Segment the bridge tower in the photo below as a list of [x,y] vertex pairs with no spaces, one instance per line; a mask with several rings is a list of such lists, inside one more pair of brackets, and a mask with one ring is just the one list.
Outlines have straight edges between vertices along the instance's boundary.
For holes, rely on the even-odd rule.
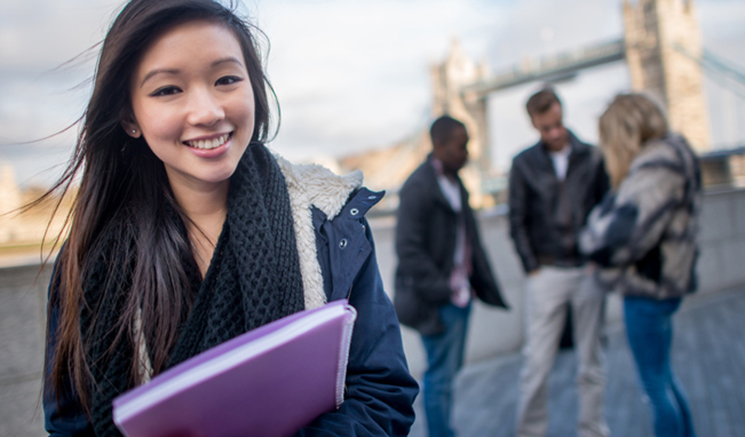
[[490,199],[482,196],[482,180],[491,173],[491,158],[489,150],[489,143],[487,119],[487,96],[462,91],[465,86],[485,79],[490,74],[485,64],[477,64],[465,54],[458,40],[454,39],[449,53],[444,62],[434,65],[429,69],[433,91],[432,118],[447,114],[463,122],[466,126],[470,138],[468,146],[469,154],[469,164],[459,173],[471,196],[470,202],[473,207],[488,206]]
[[693,0],[638,0],[634,5],[628,0],[624,0],[623,8],[625,27],[625,49],[633,90],[646,92],[655,98],[666,110],[672,130],[683,133],[697,151],[709,150],[710,138],[706,104],[703,91],[703,72],[697,60],[701,59],[702,51],[701,33],[698,24]]

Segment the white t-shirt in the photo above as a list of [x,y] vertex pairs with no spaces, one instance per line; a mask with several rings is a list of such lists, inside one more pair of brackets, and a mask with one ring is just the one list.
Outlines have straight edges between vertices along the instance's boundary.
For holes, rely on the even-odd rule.
[[[456,243],[454,257],[454,265],[450,280],[450,286],[453,291],[451,298],[451,302],[458,307],[466,307],[470,301],[471,290],[468,272],[466,265],[466,234],[464,224],[460,223],[457,230],[456,237]],[[455,212],[460,213],[463,208],[460,187],[457,181],[449,178],[442,173],[438,173],[437,177],[440,188],[444,196],[448,201]]]
[[555,152],[548,152],[553,162],[554,167],[556,175],[559,181],[564,181],[568,169],[569,157],[571,153],[571,148],[568,143],[564,148],[559,151]]

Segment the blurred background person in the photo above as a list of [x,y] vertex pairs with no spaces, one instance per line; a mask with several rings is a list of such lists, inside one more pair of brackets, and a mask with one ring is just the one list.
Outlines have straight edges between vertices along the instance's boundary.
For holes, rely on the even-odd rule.
[[506,308],[480,239],[476,220],[468,202],[468,194],[457,173],[467,162],[469,137],[464,124],[448,116],[442,116],[433,122],[430,131],[433,150],[426,160],[411,175],[401,189],[396,234],[396,247],[399,263],[396,273],[396,289],[394,303],[400,322],[419,331],[427,357],[427,369],[424,374],[423,394],[429,437],[454,436],[450,423],[453,379],[462,365],[468,323],[473,293],[488,304]]
[[696,156],[682,136],[669,132],[666,118],[654,102],[640,94],[618,95],[600,118],[599,127],[601,147],[611,179],[613,191],[591,214],[586,228],[581,237],[581,249],[604,269],[599,272],[602,280],[613,285],[624,297],[624,314],[629,345],[633,353],[642,385],[651,402],[656,436],[687,437],[695,435],[686,397],[673,374],[670,361],[670,351],[672,339],[672,316],[678,308],[684,295],[696,289],[695,265],[697,257],[697,221],[702,196],[699,164]]
[[516,430],[518,436],[542,436],[546,434],[548,423],[547,398],[547,381],[553,365],[567,315],[567,304],[571,304],[573,332],[578,353],[579,366],[577,379],[580,399],[579,432],[580,436],[607,436],[609,432],[603,416],[604,374],[600,341],[604,304],[604,292],[592,275],[588,275],[584,260],[577,247],[577,237],[590,210],[602,199],[608,188],[608,181],[599,149],[581,141],[564,126],[561,102],[552,88],[545,88],[529,97],[526,107],[533,126],[541,136],[539,142],[514,157],[509,180],[509,211],[510,233],[526,274],[527,341],[523,349],[524,362],[521,377]]

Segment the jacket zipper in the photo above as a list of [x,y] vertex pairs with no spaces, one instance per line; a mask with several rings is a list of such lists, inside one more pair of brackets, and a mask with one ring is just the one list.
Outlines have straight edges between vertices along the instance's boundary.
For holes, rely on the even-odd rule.
[[[347,398],[347,385],[345,380],[343,395],[344,400],[348,399]],[[346,298],[348,302],[352,292],[353,286],[353,284],[351,284]]]

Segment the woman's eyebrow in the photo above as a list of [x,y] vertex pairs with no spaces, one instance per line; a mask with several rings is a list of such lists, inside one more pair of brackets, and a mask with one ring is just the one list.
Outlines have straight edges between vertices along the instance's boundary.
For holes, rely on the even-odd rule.
[[243,67],[243,64],[238,58],[231,56],[230,57],[222,58],[215,61],[210,65],[214,68],[220,65],[220,64],[227,63],[235,63],[242,67]]
[[[145,84],[145,82],[154,76],[158,74],[166,74],[177,75],[182,71],[178,69],[159,68],[150,71],[146,74],[141,83],[140,87]],[[222,64],[227,63],[234,63],[242,67],[243,67],[243,64],[238,58],[230,56],[232,57],[221,58],[211,63],[211,68],[215,68]]]
[[145,83],[145,82],[154,76],[158,74],[164,74],[177,75],[182,71],[178,69],[159,68],[150,71],[146,74],[140,85],[141,88]]

